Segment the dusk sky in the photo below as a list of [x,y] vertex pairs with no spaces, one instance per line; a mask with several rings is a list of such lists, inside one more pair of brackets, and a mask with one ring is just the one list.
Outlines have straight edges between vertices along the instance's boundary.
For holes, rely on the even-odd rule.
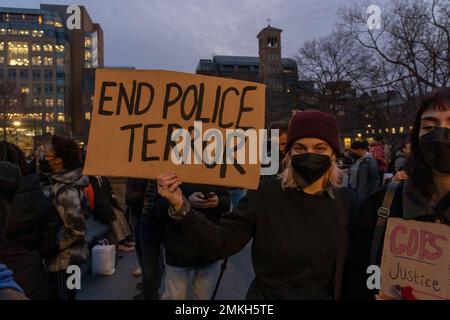
[[257,56],[258,52],[256,34],[268,24],[266,20],[270,17],[272,26],[283,29],[282,38],[282,53],[284,57],[293,57],[304,42],[311,39],[327,35],[332,31],[336,20],[336,13],[339,7],[350,3],[350,0],[174,0],[136,0],[130,1],[108,0],[94,0],[73,2],[54,0],[45,1],[35,0],[2,0],[0,6],[38,8],[41,3],[64,4],[77,4],[85,6],[93,20],[101,24],[104,32],[105,44],[105,65],[110,66],[133,66],[140,69],[163,69],[190,72],[194,72],[199,59],[211,57],[216,54]]

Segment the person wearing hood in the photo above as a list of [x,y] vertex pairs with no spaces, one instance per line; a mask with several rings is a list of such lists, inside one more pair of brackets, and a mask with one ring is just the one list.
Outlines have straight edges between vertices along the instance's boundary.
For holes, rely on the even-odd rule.
[[74,141],[68,138],[57,136],[53,136],[50,142],[45,145],[45,161],[47,161],[52,173],[50,176],[51,188],[51,197],[54,205],[58,212],[60,225],[58,237],[58,252],[56,256],[49,261],[49,270],[55,293],[57,298],[63,300],[74,300],[76,295],[76,290],[67,288],[66,283],[68,275],[66,272],[67,267],[71,265],[80,265],[85,263],[88,258],[89,253],[88,246],[84,239],[86,232],[86,219],[89,214],[89,208],[87,204],[87,200],[84,194],[84,188],[88,186],[89,180],[87,176],[82,175],[81,160],[81,154],[80,150]]
[[[387,219],[392,217],[445,224],[450,225],[450,88],[441,88],[424,97],[420,103],[411,134],[411,153],[407,168],[408,179],[393,183],[376,192],[365,201],[362,205],[353,229],[349,264],[351,272],[354,276],[348,284],[348,297],[356,299],[374,299],[377,292],[373,290],[369,290],[366,285],[368,276],[366,272],[368,265],[380,265]],[[391,198],[391,205],[386,204]]]
[[[10,203],[20,183],[21,177],[19,169],[14,165],[6,161],[4,156],[0,158],[0,244],[2,243],[4,234],[6,230],[10,207]],[[7,268],[5,264],[0,263],[0,300],[28,300],[22,289],[14,280],[12,276],[13,275],[12,271]]]
[[356,141],[352,143],[350,150],[352,157],[356,160],[353,165],[349,169],[349,174],[348,185],[349,189],[356,193],[359,200],[362,200],[371,194],[378,188],[380,183],[377,163],[372,154],[367,151],[365,142],[361,141]]
[[16,145],[6,142],[0,142],[0,157],[17,166],[23,177],[11,202],[9,219],[4,240],[0,246],[0,261],[8,265],[15,275],[15,279],[25,292],[28,297],[33,300],[44,300],[49,298],[50,287],[43,260],[49,260],[56,252],[56,213],[53,207],[45,196],[39,182],[38,174],[30,173],[23,153]]
[[182,182],[175,173],[166,173],[158,177],[158,192],[170,202],[169,215],[179,223],[184,233],[197,243],[199,256],[206,258],[219,260],[237,253],[253,238],[252,251],[252,259],[256,277],[248,290],[247,299],[340,299],[341,289],[348,244],[348,225],[354,202],[352,194],[347,188],[340,188],[340,173],[336,163],[336,158],[340,153],[336,118],[331,113],[315,112],[297,112],[289,122],[283,172],[278,176],[262,180],[257,190],[249,190],[246,196],[230,214],[224,216],[218,224],[214,224],[190,206],[189,201],[183,198],[180,186]]

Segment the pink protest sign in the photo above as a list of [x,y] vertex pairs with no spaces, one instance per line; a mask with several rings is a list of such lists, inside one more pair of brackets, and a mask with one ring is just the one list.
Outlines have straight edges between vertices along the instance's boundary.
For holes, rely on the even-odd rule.
[[413,288],[413,295],[419,300],[450,300],[450,227],[442,224],[415,221],[396,218],[390,218],[388,221],[384,244],[381,268],[381,294],[399,298],[396,288],[397,284],[402,287],[409,286]]

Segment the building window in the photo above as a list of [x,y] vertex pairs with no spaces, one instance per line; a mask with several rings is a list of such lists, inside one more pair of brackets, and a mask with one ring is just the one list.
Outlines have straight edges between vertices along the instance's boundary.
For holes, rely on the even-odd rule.
[[63,72],[57,72],[57,79],[65,79],[65,73]]
[[57,89],[57,93],[64,93],[65,91],[65,90],[64,86],[58,86]]
[[62,99],[57,99],[57,106],[60,107],[64,107],[64,100]]
[[39,37],[39,38],[43,36],[44,33],[43,30],[32,30],[32,37]]
[[59,122],[63,122],[65,121],[65,117],[63,113],[58,113],[58,119],[57,117],[58,121]]
[[48,80],[48,79],[52,79],[53,77],[53,71],[51,70],[44,70],[44,78]]
[[44,89],[45,94],[48,95],[52,94],[53,92],[53,85],[51,84],[45,84]]
[[404,133],[404,127],[400,127],[399,129],[399,133]]
[[0,51],[3,51],[4,49],[4,42],[0,42]]
[[91,120],[91,112],[86,112],[85,115],[85,119],[89,121]]
[[60,57],[58,57],[57,56],[56,61],[57,66],[64,66],[64,58]]
[[8,42],[8,65],[28,66],[29,64],[29,56],[28,43],[26,42],[10,41],[12,42]]
[[6,35],[7,31],[6,29],[0,29],[0,35]]
[[16,70],[14,69],[9,69],[8,72],[8,77],[9,79],[13,79],[16,78]]
[[41,99],[34,98],[32,101],[33,106],[37,107],[38,106],[42,106],[42,102]]
[[32,65],[34,65],[38,66],[42,64],[42,61],[41,56],[34,56],[30,59],[32,59]]
[[53,127],[46,127],[46,133],[49,133],[53,135],[55,131],[55,128]]
[[28,77],[28,70],[20,70],[20,78],[23,79],[27,79]]
[[55,51],[59,53],[60,53],[64,52],[64,45],[55,45]]
[[92,39],[89,37],[85,37],[85,47],[91,47],[92,45]]
[[53,64],[53,57],[44,57],[44,61],[43,65],[46,66],[52,66]]
[[92,58],[92,52],[89,50],[85,50],[85,59],[86,61],[90,61]]
[[54,100],[52,99],[45,99],[45,106],[48,107],[53,107],[54,105]]
[[21,88],[20,92],[25,94],[29,94],[30,92],[30,88],[28,86],[24,85],[21,87]]
[[41,85],[34,84],[33,87],[33,95],[40,95],[41,93]]
[[278,45],[278,39],[275,37],[268,37],[268,47],[277,47]]
[[35,79],[40,79],[41,77],[41,71],[39,70],[32,70],[32,78]]
[[38,44],[32,44],[32,51],[35,52],[40,52],[41,50],[41,46]]
[[0,64],[3,64],[4,62],[4,57],[2,56],[0,56]]
[[396,134],[396,129],[394,128],[392,128],[391,132],[393,133],[391,134]]
[[351,138],[344,138],[344,149],[350,149],[352,141]]
[[53,50],[53,46],[50,44],[44,44],[43,46],[44,52],[52,52]]

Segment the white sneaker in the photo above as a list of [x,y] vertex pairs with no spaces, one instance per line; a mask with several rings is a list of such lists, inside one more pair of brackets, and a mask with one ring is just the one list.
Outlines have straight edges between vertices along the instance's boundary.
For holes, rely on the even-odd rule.
[[142,271],[141,267],[137,267],[132,273],[132,274],[134,277],[138,277],[142,275]]

